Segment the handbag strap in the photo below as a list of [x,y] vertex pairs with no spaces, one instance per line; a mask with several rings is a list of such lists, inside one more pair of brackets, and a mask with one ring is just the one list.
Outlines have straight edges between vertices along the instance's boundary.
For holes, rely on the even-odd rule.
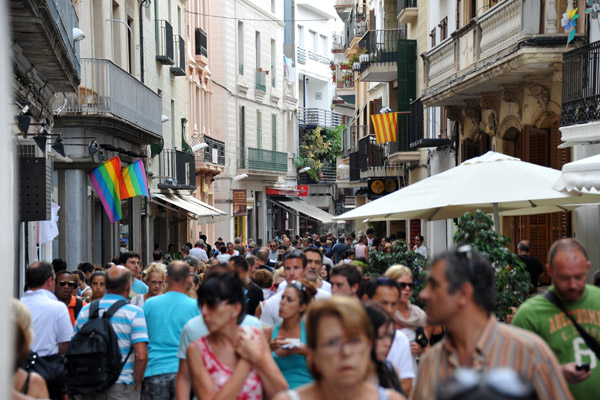
[[571,321],[588,347],[593,351],[597,358],[600,358],[600,344],[582,327],[566,309],[560,300],[553,292],[548,291],[543,295],[546,299],[558,307]]

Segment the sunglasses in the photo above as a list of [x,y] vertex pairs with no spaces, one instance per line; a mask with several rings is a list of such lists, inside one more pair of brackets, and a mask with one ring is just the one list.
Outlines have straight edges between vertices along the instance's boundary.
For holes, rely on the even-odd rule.
[[412,290],[413,288],[414,290],[415,284],[413,283],[408,283],[403,282],[399,283],[399,285],[402,290],[406,289],[407,287]]
[[70,286],[68,287],[73,287],[75,286],[75,282],[71,281],[67,282],[68,281],[60,281],[59,284],[59,286],[64,287],[66,285]]
[[467,263],[469,270],[469,281],[473,279],[475,275],[473,260],[472,259],[473,255],[473,251],[474,251],[471,245],[463,245],[456,249],[456,252],[466,258]]

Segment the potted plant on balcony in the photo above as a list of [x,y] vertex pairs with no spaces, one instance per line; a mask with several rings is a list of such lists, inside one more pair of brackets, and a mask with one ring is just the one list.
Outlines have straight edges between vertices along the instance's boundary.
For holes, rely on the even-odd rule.
[[336,65],[334,61],[332,60],[330,60],[330,67],[332,71],[335,71],[336,67]]
[[340,63],[340,69],[343,70],[347,70],[351,69],[351,64],[348,62],[344,62]]

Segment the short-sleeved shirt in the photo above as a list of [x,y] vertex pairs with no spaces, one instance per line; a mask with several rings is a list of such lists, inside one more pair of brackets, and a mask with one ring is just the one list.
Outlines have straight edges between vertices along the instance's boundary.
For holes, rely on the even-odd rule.
[[[117,336],[123,362],[134,344],[144,342],[148,342],[148,335],[145,317],[143,311],[139,307],[129,304],[127,304],[118,309],[116,313],[109,319]],[[135,356],[133,350],[127,360],[116,383],[125,385],[134,384],[134,376],[133,376]],[[107,293],[100,301],[99,308],[99,317],[118,300],[127,300],[119,295]],[[74,332],[77,333],[89,319],[89,315],[90,305],[86,305],[81,311],[75,323]]]
[[[600,399],[600,361],[589,348],[569,319],[552,303],[543,296],[539,295],[531,298],[521,305],[513,319],[512,324],[537,334],[548,344],[556,356],[560,364],[572,363],[590,363],[591,377],[579,383],[569,385],[571,392],[576,399]],[[565,307],[582,327],[590,334],[597,339],[600,332],[600,288],[590,285],[586,285],[583,297],[575,302],[563,303]],[[549,289],[554,292],[554,286]]]
[[[479,371],[489,371],[490,369],[506,367],[515,370],[517,374],[533,385],[538,399],[543,400],[547,399],[566,400],[573,399],[556,358],[546,343],[538,336],[519,328],[497,322],[495,317],[491,315],[475,347],[472,363],[469,367]],[[424,354],[421,358],[418,377],[411,399],[416,400],[435,398],[436,389],[440,383],[451,377],[460,365],[459,358],[447,334],[444,338]]]
[[[279,315],[279,305],[281,301],[283,292],[280,292],[268,299],[263,305],[263,309],[260,320],[263,323],[268,326],[273,326],[277,323],[283,321]],[[317,300],[331,297],[332,294],[318,288],[315,298]]]
[[[204,322],[202,315],[200,314],[187,322],[182,331],[178,350],[177,354],[177,358],[185,360],[187,358],[186,351],[189,344],[200,338],[209,334],[208,328]],[[256,317],[250,315],[246,315],[239,326],[262,329],[262,325]]]
[[148,287],[145,283],[140,280],[134,277],[134,281],[132,283],[131,290],[137,295],[142,295],[147,293],[148,291]]
[[178,372],[178,363],[177,352],[182,331],[185,324],[193,318],[199,315],[199,311],[196,300],[180,292],[169,291],[161,295],[151,297],[146,300],[143,306],[149,336],[148,353],[148,363],[143,377],[149,377],[162,374]]
[[406,335],[400,330],[396,330],[394,340],[386,358],[398,371],[399,379],[410,379],[415,378],[416,374],[413,365],[413,359],[410,348],[410,343]]
[[204,262],[208,262],[208,258],[207,254],[205,250],[199,247],[195,247],[190,250],[189,255],[195,257]]
[[58,343],[70,342],[73,331],[73,326],[70,320],[68,308],[64,303],[59,301],[53,293],[45,289],[39,289],[26,291],[20,301],[28,308],[31,315],[34,338],[31,350],[37,353],[41,356],[53,355],[58,353]]

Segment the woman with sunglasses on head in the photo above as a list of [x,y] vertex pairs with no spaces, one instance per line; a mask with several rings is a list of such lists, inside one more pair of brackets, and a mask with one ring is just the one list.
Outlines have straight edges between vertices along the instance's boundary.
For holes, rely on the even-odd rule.
[[368,316],[358,299],[344,296],[335,296],[314,302],[308,308],[306,318],[307,341],[309,368],[315,381],[296,390],[287,391],[276,396],[275,400],[340,400],[344,399],[363,400],[379,399],[400,400],[404,397],[394,391],[379,387],[369,381],[369,372],[371,368],[370,355],[375,335]]
[[268,350],[268,343],[258,329],[246,329],[238,326],[245,316],[245,307],[244,284],[236,274],[217,270],[208,273],[204,282],[198,290],[198,302],[209,334],[194,341],[187,347],[187,357],[190,375],[194,391],[199,399],[226,399],[234,398],[247,400],[262,399],[264,394],[269,399],[288,387],[271,354]]
[[368,315],[374,330],[375,336],[371,353],[371,360],[375,366],[372,378],[376,384],[382,387],[392,389],[404,395],[405,395],[397,371],[391,363],[386,359],[392,345],[396,332],[392,317],[376,303],[371,301],[366,301],[363,305]]
[[412,272],[408,267],[397,264],[392,266],[385,272],[385,276],[398,282],[400,287],[400,295],[393,318],[396,324],[397,329],[399,329],[406,335],[410,342],[411,353],[413,357],[413,368],[417,372],[417,362],[418,358],[428,347],[428,339],[424,332],[426,323],[426,315],[424,311],[417,306],[410,303],[414,288],[414,284]]
[[284,289],[279,308],[279,315],[283,321],[264,330],[265,337],[269,340],[273,356],[277,365],[283,374],[290,388],[295,388],[314,381],[307,367],[306,359],[307,353],[305,324],[301,319],[309,304],[315,296],[317,290],[313,283],[305,279],[298,281],[293,281]]
[[161,294],[164,287],[166,274],[165,273],[164,265],[159,263],[151,263],[145,271],[145,277],[144,281],[148,287],[148,293],[141,295],[137,295],[131,299],[130,303],[137,306],[141,308],[146,300],[151,297]]

